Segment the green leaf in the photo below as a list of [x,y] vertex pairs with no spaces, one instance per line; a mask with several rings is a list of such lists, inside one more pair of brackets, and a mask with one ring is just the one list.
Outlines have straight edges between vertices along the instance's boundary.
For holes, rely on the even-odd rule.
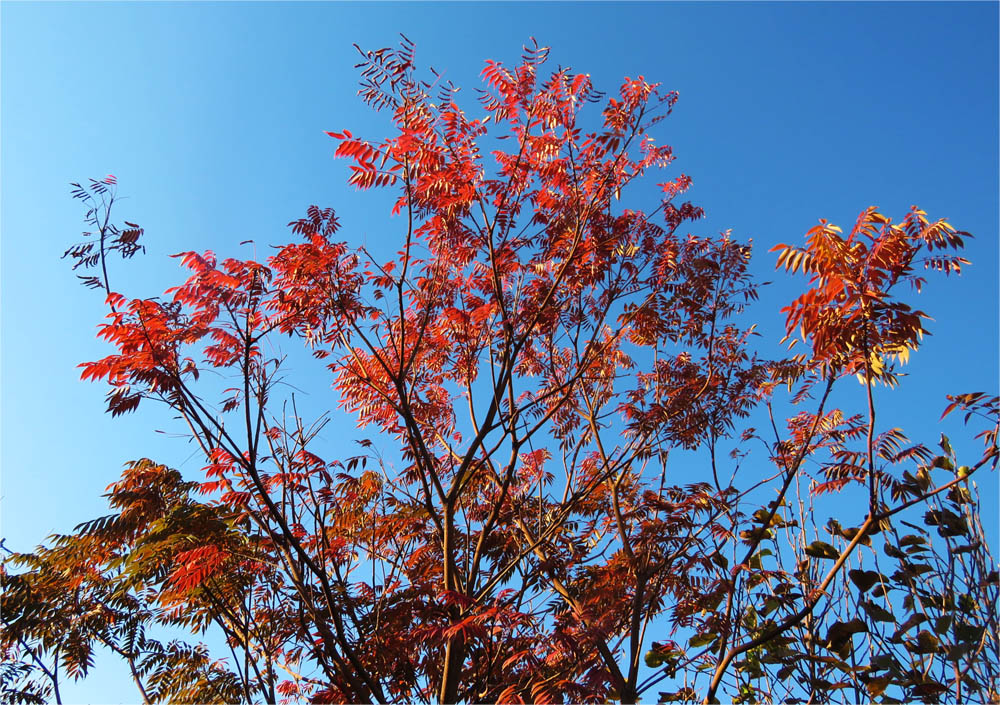
[[956,505],[964,505],[972,502],[972,495],[966,487],[955,485],[947,492],[947,499],[952,503]]
[[770,529],[766,529],[762,527],[757,528],[752,530],[744,530],[740,532],[740,538],[746,542],[751,543],[757,540],[764,540],[769,539],[774,535]]
[[723,555],[719,552],[717,552],[712,555],[711,559],[713,563],[724,570],[727,570],[729,566],[729,562],[727,557]]
[[864,633],[868,632],[868,628],[864,621],[858,618],[854,618],[848,622],[835,622],[830,628],[827,635],[826,643],[826,647],[836,652],[846,659],[845,653],[850,654],[850,641],[852,636],[857,633]]
[[893,669],[896,665],[896,661],[891,653],[883,653],[877,655],[870,660],[870,670],[875,671]]
[[950,458],[942,456],[938,456],[933,459],[931,464],[931,468],[940,468],[954,471],[955,467]]
[[925,573],[933,571],[933,567],[924,563],[910,563],[902,565],[900,570],[893,573],[892,578],[899,583],[905,584],[910,579],[918,577]]
[[971,595],[963,593],[959,597],[959,605],[962,610],[968,613],[979,611],[979,606],[975,600]]
[[[852,541],[860,531],[860,527],[850,527],[839,532],[839,535],[848,541]],[[871,545],[871,538],[867,535],[861,539],[861,544],[867,546]]]
[[890,640],[893,641],[898,640],[905,632],[927,620],[926,614],[918,613],[913,613],[903,624],[899,626]]
[[848,573],[850,579],[862,594],[871,588],[882,579],[881,574],[875,571],[868,571],[856,569],[852,569]]
[[918,634],[915,640],[908,641],[905,645],[907,650],[912,653],[921,654],[932,654],[937,652],[939,648],[939,640],[930,630],[921,630]]
[[813,558],[828,559],[835,559],[839,557],[839,553],[835,547],[827,543],[820,541],[814,541],[805,548],[805,553]]
[[871,619],[880,622],[890,622],[894,623],[896,620],[892,613],[871,601],[865,601],[860,604]]
[[978,626],[959,621],[955,625],[954,631],[956,640],[978,644],[985,630],[985,626],[980,625]]
[[708,645],[716,641],[718,637],[718,635],[714,633],[706,633],[704,634],[698,634],[692,637],[689,641],[689,645],[695,648]]
[[904,559],[907,557],[905,553],[892,544],[886,543],[883,549],[887,556],[899,559]]
[[941,509],[939,510],[931,510],[926,513],[924,519],[925,524],[938,527],[938,533],[942,536],[956,536],[968,533],[968,529],[963,518],[947,509]]
[[950,615],[942,615],[935,620],[934,627],[934,631],[941,636],[947,633],[953,621],[953,617]]
[[882,695],[891,681],[891,676],[879,676],[870,680],[866,685],[867,690],[872,697],[877,697]]
[[930,698],[949,689],[947,686],[937,682],[928,680],[914,685],[913,688],[913,694],[922,698]]
[[651,650],[646,652],[644,659],[647,666],[653,669],[659,668],[666,660],[663,654],[653,650]]
[[966,546],[956,546],[953,548],[948,549],[953,555],[957,555],[961,553],[970,553],[980,547],[982,543],[978,541],[974,541]]
[[837,669],[846,674],[851,673],[851,667],[846,663],[843,660],[828,656],[820,656],[815,659],[818,662],[829,665]]

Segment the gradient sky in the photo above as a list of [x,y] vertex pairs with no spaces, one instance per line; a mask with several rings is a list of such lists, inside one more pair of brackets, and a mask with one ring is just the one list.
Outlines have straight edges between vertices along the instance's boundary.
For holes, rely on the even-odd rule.
[[[115,173],[125,200],[115,216],[144,225],[148,255],[111,271],[114,289],[150,297],[181,281],[175,251],[212,249],[224,256],[252,256],[239,242],[253,238],[260,250],[292,238],[284,224],[303,215],[308,204],[336,207],[346,240],[392,246],[398,230],[378,198],[346,187],[346,164],[331,159],[335,144],[323,131],[347,129],[377,139],[381,125],[356,97],[355,42],[368,49],[394,44],[401,31],[417,44],[417,58],[461,87],[471,113],[484,58],[515,62],[530,35],[553,49],[549,62],[591,73],[598,87],[613,92],[625,76],[643,75],[681,93],[674,115],[658,126],[657,137],[675,148],[675,171],[695,178],[690,196],[709,216],[691,229],[706,234],[727,228],[755,242],[755,270],[762,279],[776,280],[770,246],[796,242],[821,216],[849,228],[860,210],[875,203],[896,220],[913,204],[975,235],[965,255],[975,263],[958,280],[933,280],[915,305],[933,316],[930,336],[907,370],[912,376],[901,389],[880,395],[881,419],[920,440],[935,442],[945,393],[998,390],[998,5],[994,3],[614,3],[363,3],[2,3],[1,205],[2,423],[0,530],[10,548],[26,551],[50,534],[107,512],[101,494],[129,459],[148,456],[194,474],[199,465],[186,442],[154,430],[180,431],[167,414],[151,408],[115,421],[104,414],[103,387],[78,381],[77,363],[108,354],[93,336],[103,314],[101,298],[79,286],[60,254],[83,228],[80,203],[69,198],[68,182]],[[93,679],[64,687],[65,702],[131,702],[137,696],[123,671],[101,659]],[[755,312],[769,347],[782,335],[779,309],[805,281],[781,281],[766,289]],[[979,450],[955,419],[942,426],[967,461]],[[997,482],[989,475],[980,484],[995,526]],[[310,385],[316,405],[335,406],[324,378]]]

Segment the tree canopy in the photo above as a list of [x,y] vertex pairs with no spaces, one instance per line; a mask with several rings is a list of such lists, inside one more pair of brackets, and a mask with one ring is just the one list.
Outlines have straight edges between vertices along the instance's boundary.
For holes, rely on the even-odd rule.
[[[389,257],[339,239],[341,224],[332,208],[315,206],[289,224],[294,238],[261,262],[193,251],[177,255],[188,279],[154,299],[117,292],[108,265],[142,252],[143,228],[112,218],[118,185],[113,176],[73,185],[91,230],[66,252],[85,285],[105,292],[108,314],[99,334],[112,353],[81,366],[83,378],[106,383],[108,410],[114,416],[165,403],[200,452],[202,471],[192,478],[149,458],[132,461],[107,494],[111,512],[4,562],[0,686],[6,702],[60,702],[59,679],[86,677],[100,645],[126,661],[142,702],[523,702],[994,701],[998,698],[997,571],[982,530],[973,474],[997,466],[998,397],[962,389],[941,403],[943,414],[963,413],[982,454],[959,459],[947,437],[914,441],[877,413],[875,387],[904,384],[900,369],[920,345],[930,316],[912,305],[927,277],[957,275],[968,262],[957,254],[970,235],[914,207],[897,220],[866,207],[848,232],[822,219],[800,243],[773,247],[782,274],[804,276],[801,295],[783,309],[790,351],[778,360],[764,354],[748,312],[761,285],[750,276],[751,247],[730,234],[693,235],[703,210],[683,197],[692,179],[672,173],[673,151],[653,138],[678,96],[639,76],[606,96],[585,73],[547,68],[548,48],[528,46],[516,67],[487,60],[477,101],[460,108],[457,88],[414,65],[413,45],[404,38],[398,49],[360,50],[361,98],[392,121],[388,136],[364,139],[345,129],[330,134],[356,188],[386,190],[394,199],[384,238],[397,253]],[[280,350],[298,341],[327,368],[331,401],[358,424],[357,455],[331,458],[323,440],[331,418],[300,415]],[[652,202],[634,203],[638,183],[662,177]],[[196,640],[205,631],[221,634],[222,652]],[[194,641],[166,640],[164,628],[188,630]]]

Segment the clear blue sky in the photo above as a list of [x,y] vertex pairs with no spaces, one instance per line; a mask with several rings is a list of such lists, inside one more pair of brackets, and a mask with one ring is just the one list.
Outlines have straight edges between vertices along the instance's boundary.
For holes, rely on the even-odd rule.
[[[613,91],[624,76],[642,74],[680,92],[680,103],[657,135],[675,148],[677,169],[695,178],[691,197],[709,213],[695,228],[704,234],[731,227],[740,238],[754,238],[760,278],[777,279],[768,249],[777,242],[795,242],[820,216],[849,227],[860,210],[874,203],[898,219],[912,203],[976,235],[965,255],[975,263],[959,280],[931,283],[918,305],[934,317],[931,336],[908,368],[914,382],[880,398],[883,420],[932,442],[946,393],[998,390],[998,5],[994,3],[664,3],[354,4],[312,3],[4,3],[2,7],[2,203],[2,368],[2,536],[19,551],[106,511],[102,493],[128,459],[147,456],[194,473],[199,465],[184,442],[153,431],[180,431],[165,414],[148,411],[113,421],[103,414],[103,387],[78,381],[77,363],[107,354],[94,335],[102,313],[100,298],[80,287],[59,255],[82,228],[82,210],[68,195],[68,182],[115,173],[127,197],[117,214],[147,228],[147,257],[112,272],[115,288],[137,295],[153,296],[179,281],[180,271],[168,254],[193,248],[246,257],[238,242],[253,238],[261,246],[290,240],[286,225],[312,203],[336,207],[348,240],[391,243],[396,228],[376,200],[346,188],[346,166],[332,159],[334,144],[323,131],[347,129],[378,138],[378,128],[356,95],[354,41],[368,49],[394,44],[400,31],[416,42],[420,65],[432,65],[465,90],[471,108],[484,58],[514,62],[530,34],[553,49],[551,62],[591,73],[598,86]],[[124,674],[101,661],[95,678],[65,693],[71,702],[130,702],[136,697]],[[780,337],[779,307],[795,290],[782,282],[766,290],[756,315],[770,342]],[[984,497],[996,507],[996,477],[983,480]],[[314,397],[323,404],[326,380],[316,380]],[[953,439],[963,435],[955,423],[946,426]]]

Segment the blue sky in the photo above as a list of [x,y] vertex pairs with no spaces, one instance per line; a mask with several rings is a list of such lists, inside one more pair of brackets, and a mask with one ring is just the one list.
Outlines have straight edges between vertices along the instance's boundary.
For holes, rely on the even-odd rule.
[[[932,281],[916,305],[934,317],[931,336],[909,367],[911,383],[880,397],[881,418],[922,440],[935,441],[945,393],[998,390],[998,7],[996,3],[507,3],[220,3],[7,3],[2,4],[2,46],[0,252],[2,423],[0,529],[9,546],[21,550],[106,511],[102,493],[128,459],[148,457],[196,472],[189,445],[154,430],[179,431],[166,414],[151,409],[115,421],[104,415],[103,388],[78,381],[77,364],[107,354],[94,335],[102,313],[101,299],[79,286],[60,255],[82,228],[83,211],[68,194],[68,182],[115,173],[126,197],[116,215],[146,227],[148,255],[111,273],[115,289],[152,297],[180,280],[175,251],[212,249],[225,256],[251,256],[238,242],[253,238],[261,248],[291,239],[285,224],[313,204],[337,208],[347,240],[392,246],[396,228],[379,199],[346,187],[346,165],[331,159],[335,144],[323,131],[344,129],[377,139],[381,125],[356,97],[355,49],[394,45],[401,31],[417,44],[417,59],[462,87],[471,112],[484,58],[515,62],[530,35],[552,48],[551,62],[591,73],[598,87],[615,91],[623,76],[642,75],[680,93],[680,103],[656,135],[675,149],[677,170],[695,178],[691,196],[709,215],[692,229],[705,234],[727,228],[755,242],[755,269],[762,279],[777,280],[769,247],[798,241],[820,216],[848,227],[865,206],[876,204],[898,220],[912,203],[975,235],[965,256],[975,263],[957,281]],[[127,702],[135,698],[126,677],[101,661],[96,678],[66,692],[68,701]],[[782,320],[776,309],[794,296],[795,288],[782,280],[765,290],[755,314],[769,346],[780,337]],[[996,477],[983,479],[983,496],[996,507]],[[318,405],[336,406],[318,379],[313,397]],[[964,436],[957,423],[944,426],[954,440]],[[958,450],[974,454],[978,445],[959,441]]]

